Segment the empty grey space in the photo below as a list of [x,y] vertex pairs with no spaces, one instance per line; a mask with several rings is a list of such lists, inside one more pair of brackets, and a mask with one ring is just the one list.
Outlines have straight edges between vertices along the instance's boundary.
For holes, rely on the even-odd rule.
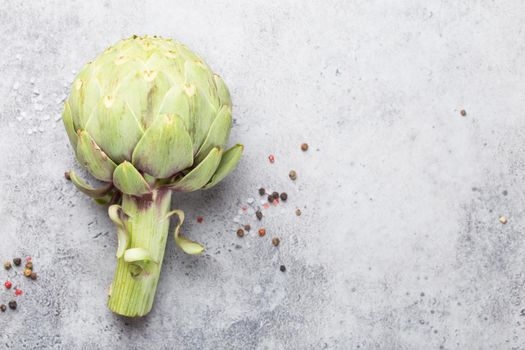
[[[17,310],[0,313],[0,348],[21,349],[525,349],[525,219],[523,186],[525,165],[525,3],[521,1],[228,1],[8,1],[0,7],[0,126],[0,260],[32,255],[39,280],[32,282],[1,269],[0,282],[11,277],[24,291]],[[75,169],[88,179],[77,163],[59,117],[75,74],[105,48],[132,34],[150,34],[178,39],[201,56],[225,81],[231,90],[235,122],[230,140],[245,144],[245,153],[237,170],[218,186],[208,191],[174,195],[173,207],[185,210],[184,233],[208,247],[204,256],[187,256],[169,239],[154,309],[146,318],[130,320],[113,315],[105,305],[116,262],[116,230],[105,211],[63,178],[64,170]],[[260,205],[258,191],[259,186],[289,194],[288,202],[265,210],[262,223],[241,209]],[[252,230],[242,239],[235,235],[240,224],[251,224]],[[0,303],[8,302],[13,292],[0,288]],[[265,226],[268,235],[260,239],[255,230]],[[287,176],[292,168],[299,174],[294,183]],[[278,249],[269,242],[276,236],[282,239]],[[302,141],[311,145],[307,153],[300,150]],[[498,221],[502,214],[509,219],[505,226]],[[275,154],[275,164],[268,163],[268,154]]]

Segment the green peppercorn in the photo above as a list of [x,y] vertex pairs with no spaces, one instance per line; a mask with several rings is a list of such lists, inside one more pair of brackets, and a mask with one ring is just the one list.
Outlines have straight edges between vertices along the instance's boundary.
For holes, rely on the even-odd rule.
[[266,192],[264,188],[260,188],[258,191],[261,196],[263,196]]
[[289,178],[294,181],[295,180],[297,179],[297,174],[295,170],[291,170],[289,173]]
[[287,194],[286,192],[282,192],[280,195],[280,199],[283,201],[286,201],[287,199]]
[[25,269],[23,273],[25,277],[30,277],[32,272],[33,271],[29,269]]
[[9,301],[8,304],[10,309],[15,310],[16,310],[17,306],[17,302],[13,300],[11,301]]
[[25,268],[28,269],[32,270],[33,268],[33,263],[30,261],[28,261],[27,263],[26,261]]
[[244,230],[242,229],[238,229],[237,232],[237,236],[242,238],[244,235]]
[[7,307],[6,306],[5,304],[1,304],[0,306],[0,310],[1,312],[5,312]]
[[259,210],[257,210],[256,213],[256,217],[258,220],[262,220],[263,216],[262,212]]
[[15,266],[20,266],[21,264],[21,260],[22,262],[21,258],[15,258],[14,257],[13,262]]
[[5,262],[4,263],[4,268],[7,270],[11,269],[12,265],[11,266],[11,262],[7,261]]

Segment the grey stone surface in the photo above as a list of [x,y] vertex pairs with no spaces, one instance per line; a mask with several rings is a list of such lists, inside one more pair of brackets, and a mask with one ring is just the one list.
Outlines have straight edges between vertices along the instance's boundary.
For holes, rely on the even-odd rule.
[[[66,1],[9,1],[0,7],[0,31],[3,44],[0,53],[0,259],[32,255],[41,279],[31,283],[19,276],[9,275],[25,292],[16,311],[0,314],[0,348],[22,349],[525,349],[525,313],[524,178],[525,102],[525,3],[521,1],[226,1]],[[236,122],[231,139],[246,144],[245,155],[237,171],[214,190],[175,196],[174,206],[186,211],[185,233],[208,246],[205,257],[185,256],[169,241],[154,311],[145,319],[127,320],[110,314],[104,303],[115,265],[116,234],[104,211],[63,179],[63,170],[78,168],[60,121],[61,106],[75,73],[102,50],[125,36],[148,33],[179,39],[202,56],[227,81],[233,97]],[[260,186],[290,193],[288,202],[265,211],[266,238],[256,237],[257,221],[240,214],[240,223],[251,223],[254,228],[244,239],[237,239],[235,218],[248,197],[259,201],[257,190]],[[272,236],[281,236],[282,244],[277,250],[269,243]],[[295,184],[286,175],[292,167],[299,173]],[[7,302],[13,294],[1,288],[0,301]],[[298,146],[306,140],[311,149],[303,154]],[[506,226],[498,221],[500,214],[509,217]],[[277,161],[271,166],[266,157],[274,153]],[[294,215],[296,206],[303,210],[301,218]],[[280,273],[279,264],[286,264],[287,273]],[[198,215],[205,217],[202,225],[195,222]],[[2,269],[0,281],[9,278]]]

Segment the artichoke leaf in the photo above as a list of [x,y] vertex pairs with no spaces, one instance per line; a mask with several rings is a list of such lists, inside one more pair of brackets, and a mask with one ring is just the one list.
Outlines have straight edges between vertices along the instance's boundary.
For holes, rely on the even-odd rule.
[[166,178],[180,171],[189,167],[193,164],[192,141],[181,118],[177,115],[165,114],[158,116],[150,127],[146,131],[136,146],[132,156],[132,162],[135,167],[157,178]]
[[77,176],[75,172],[71,170],[67,174],[70,180],[80,191],[94,199],[99,199],[103,198],[110,192],[112,188],[112,184],[108,183],[101,187],[95,188],[84,182],[81,178]]
[[184,222],[185,216],[183,210],[173,210],[167,214],[166,219],[168,219],[175,214],[178,218],[178,222],[175,228],[174,232],[174,236],[176,244],[187,254],[194,255],[202,253],[204,251],[204,247],[200,244],[196,242],[190,240],[184,236],[180,234],[180,228]]
[[124,251],[124,261],[129,263],[148,262],[153,262],[157,263],[158,262],[154,260],[149,251],[143,248],[139,247],[134,247],[136,248],[131,248]]
[[69,140],[75,151],[76,151],[77,143],[77,136],[74,125],[71,109],[69,102],[66,101],[64,105],[64,110],[62,116],[63,121]]
[[109,193],[103,197],[99,198],[93,198],[93,201],[97,204],[103,206],[105,206],[111,203],[114,196]]
[[212,177],[210,182],[203,188],[208,189],[216,185],[230,173],[235,169],[240,160],[244,147],[243,145],[237,144],[225,152],[222,157],[221,161],[215,173]]
[[208,154],[213,147],[217,147],[223,149],[229,137],[232,125],[232,121],[231,108],[225,105],[219,111],[209,130],[208,134],[203,144],[196,155],[196,163],[200,163]]
[[116,164],[105,154],[95,142],[86,130],[78,130],[77,157],[80,163],[87,168],[88,171],[96,178],[103,181],[111,182],[114,169],[116,168]]
[[204,160],[182,178],[169,186],[172,190],[183,192],[189,192],[197,190],[205,186],[215,173],[221,161],[222,152],[219,148],[215,147],[208,154]]
[[193,154],[196,154],[203,143],[218,112],[218,105],[214,105],[210,103],[206,96],[206,93],[199,88],[193,87],[194,91],[192,96],[190,98],[191,113],[193,120],[193,134],[191,135],[193,142]]
[[230,94],[228,89],[221,77],[215,73],[214,77],[215,87],[216,85],[218,95],[221,103],[221,105],[226,105],[231,107],[232,105]]
[[96,142],[109,156],[113,160],[118,163],[131,159],[132,153],[136,144],[140,140],[144,133],[143,128],[137,117],[133,112],[123,96],[115,96],[116,92],[110,92],[100,99],[89,118],[85,128],[90,134]]
[[144,178],[139,172],[131,163],[125,161],[118,165],[113,174],[113,182],[115,186],[125,194],[139,196],[150,192],[151,188],[150,187]]
[[110,218],[114,223],[117,227],[117,231],[118,245],[116,256],[118,258],[122,257],[129,244],[129,234],[127,224],[128,217],[123,211],[122,206],[114,204],[116,205],[111,205],[108,209],[108,214]]

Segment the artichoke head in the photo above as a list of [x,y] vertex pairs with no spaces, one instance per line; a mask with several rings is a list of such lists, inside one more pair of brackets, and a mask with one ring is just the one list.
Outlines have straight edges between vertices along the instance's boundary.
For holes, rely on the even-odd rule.
[[99,189],[92,188],[73,174],[69,177],[82,191],[103,202],[105,197],[114,192],[137,196],[145,194],[160,186],[166,187],[175,191],[189,192],[214,186],[232,171],[238,164],[244,146],[238,144],[225,151],[232,124],[232,105],[229,92],[221,77],[214,73],[204,61],[182,44],[168,39],[146,36],[142,37],[132,36],[107,49],[93,61],[85,65],[73,82],[72,90],[64,108],[63,120],[70,142],[75,150],[77,159],[95,178],[109,184]]

